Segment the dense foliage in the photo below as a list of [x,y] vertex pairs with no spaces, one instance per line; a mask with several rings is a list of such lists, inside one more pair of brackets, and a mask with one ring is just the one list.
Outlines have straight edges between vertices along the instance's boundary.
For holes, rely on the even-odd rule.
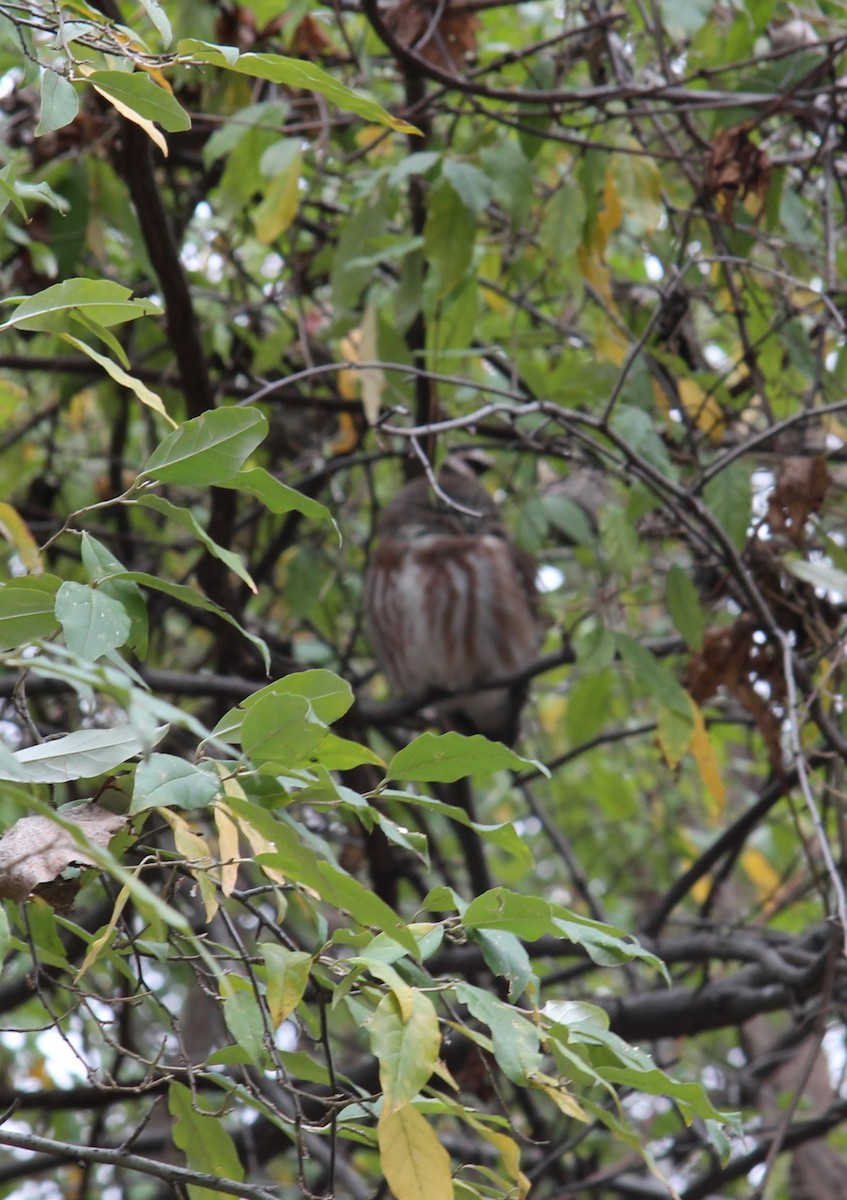
[[[0,343],[0,659],[0,1112],[0,1195],[32,1198],[385,1196],[406,1200],[490,1197],[843,1196],[845,1020],[843,617],[847,583],[844,480],[846,22],[828,0],[799,9],[771,0],[581,3],[432,0],[214,3],[206,0],[0,0],[2,339]],[[389,695],[364,632],[361,592],[378,513],[406,477],[472,450],[518,544],[537,559],[547,632],[541,654],[510,681],[531,685],[515,750],[432,724],[433,712]],[[474,887],[481,848],[492,887]]]

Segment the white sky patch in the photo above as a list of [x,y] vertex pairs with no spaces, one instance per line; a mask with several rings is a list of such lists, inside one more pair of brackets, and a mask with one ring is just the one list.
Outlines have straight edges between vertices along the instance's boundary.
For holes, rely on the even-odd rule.
[[536,580],[539,591],[545,594],[553,592],[562,587],[565,581],[565,575],[561,569],[551,564],[545,564],[538,569]]

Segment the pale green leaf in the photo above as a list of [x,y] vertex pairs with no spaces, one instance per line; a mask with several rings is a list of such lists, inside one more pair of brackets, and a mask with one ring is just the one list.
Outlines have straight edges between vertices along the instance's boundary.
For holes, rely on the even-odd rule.
[[39,121],[34,132],[35,136],[39,137],[69,125],[76,118],[79,108],[79,101],[76,89],[65,77],[52,70],[44,69],[41,78],[41,109]]

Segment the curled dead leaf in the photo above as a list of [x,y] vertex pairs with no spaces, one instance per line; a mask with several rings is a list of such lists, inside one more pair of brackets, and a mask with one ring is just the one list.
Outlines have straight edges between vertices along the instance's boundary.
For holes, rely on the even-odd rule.
[[769,500],[767,521],[773,533],[784,533],[798,546],[805,540],[805,527],[809,517],[820,510],[831,482],[826,462],[822,455],[809,456],[793,456],[783,459],[776,483]]
[[763,211],[771,179],[771,163],[767,154],[750,138],[753,123],[745,121],[736,126],[718,131],[712,142],[706,163],[703,188],[707,196],[715,199],[718,210],[725,220],[732,221],[734,204],[737,196],[743,201],[749,196],[756,196],[760,202],[757,217]]
[[466,56],[476,51],[476,34],[481,24],[473,12],[457,5],[439,5],[433,0],[400,0],[382,12],[386,27],[399,43],[436,68],[455,71],[463,65]]
[[[75,840],[71,832],[62,828],[49,817],[37,815],[21,818],[0,839],[0,896],[18,901],[26,899],[37,887],[54,882],[71,864],[94,865],[94,861]],[[127,817],[107,811],[93,801],[62,814],[62,818],[80,830],[94,845],[105,848],[114,833],[123,827]]]

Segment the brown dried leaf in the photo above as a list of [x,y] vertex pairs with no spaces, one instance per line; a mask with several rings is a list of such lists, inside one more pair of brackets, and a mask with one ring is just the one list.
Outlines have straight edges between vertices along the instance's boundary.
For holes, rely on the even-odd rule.
[[[30,816],[19,819],[0,840],[0,896],[18,901],[26,899],[38,886],[51,883],[71,864],[94,865],[93,860],[75,841],[71,834],[48,817]],[[125,825],[126,817],[112,813],[92,801],[61,816],[79,829],[97,846],[105,848],[113,834]]]
[[323,25],[312,16],[306,15],[298,24],[291,38],[290,51],[295,56],[310,60],[314,60],[332,49],[332,43]]
[[[723,686],[748,711],[766,744],[773,769],[779,771],[781,763],[780,733],[781,719],[772,706],[783,698],[784,682],[780,667],[767,644],[760,644],[753,638],[757,628],[752,620],[746,616],[738,619],[732,626],[706,630],[700,650],[689,658],[684,685],[698,704],[705,703]],[[757,683],[768,684],[769,700],[755,687]]]
[[831,481],[824,456],[795,456],[784,458],[777,481],[770,498],[767,519],[773,533],[784,533],[797,545],[803,544],[806,524],[809,517],[820,510]]
[[435,19],[438,9],[434,0],[400,0],[383,11],[383,19],[387,28],[399,43],[416,54],[425,61],[442,70],[456,71],[463,65],[466,55],[476,51],[476,34],[480,26],[479,19],[468,8],[446,7],[439,19]]
[[719,130],[713,140],[706,163],[703,188],[707,196],[715,197],[718,210],[726,221],[731,221],[736,197],[740,197],[742,201],[749,195],[756,195],[761,203],[759,212],[763,211],[771,177],[771,163],[767,154],[757,145],[750,140],[751,121],[745,121],[735,127]]

